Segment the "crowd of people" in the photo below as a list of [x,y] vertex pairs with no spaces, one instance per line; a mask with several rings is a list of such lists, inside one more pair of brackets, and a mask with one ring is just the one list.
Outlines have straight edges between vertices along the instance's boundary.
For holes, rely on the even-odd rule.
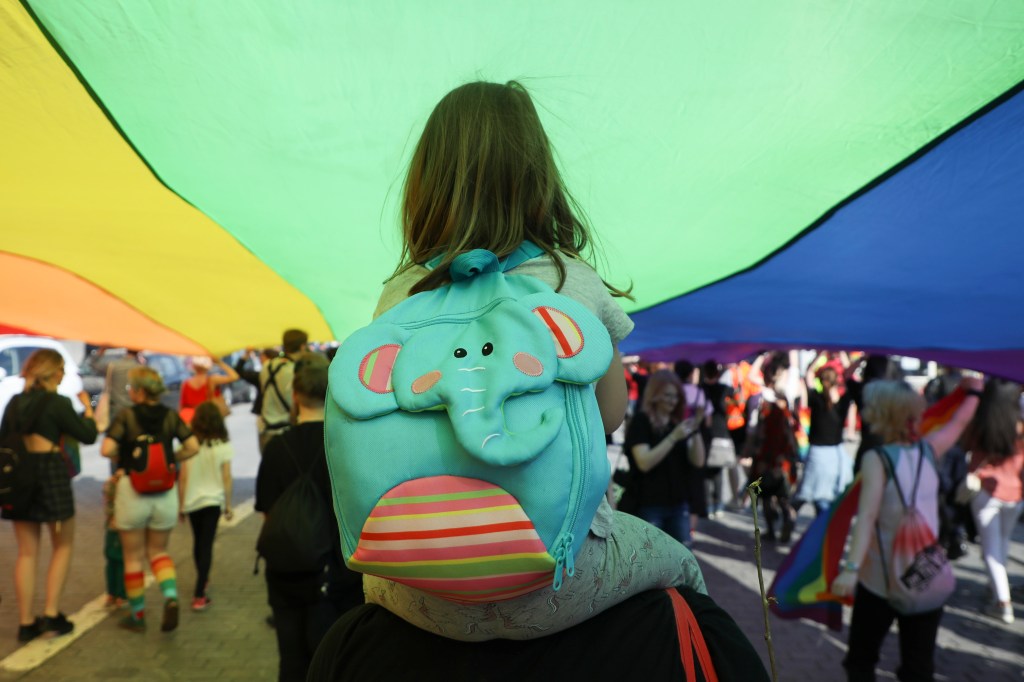
[[[516,640],[516,661],[543,661],[549,674],[572,674],[594,641],[637,635],[628,621],[604,618],[601,610],[655,618],[643,640],[682,650],[680,614],[692,609],[703,615],[690,623],[719,653],[714,665],[745,679],[767,679],[758,655],[732,621],[705,593],[701,571],[689,549],[699,537],[697,527],[745,506],[747,483],[759,479],[768,542],[791,543],[802,504],[824,515],[860,471],[863,482],[858,519],[833,593],[854,598],[847,668],[850,680],[872,679],[880,645],[893,619],[899,620],[902,680],[932,680],[935,639],[942,607],[911,613],[897,609],[887,595],[886,550],[907,500],[899,492],[910,485],[924,524],[953,551],[963,539],[956,528],[973,520],[991,582],[993,615],[1009,623],[1014,617],[1006,574],[1007,544],[1022,507],[1021,388],[1016,384],[967,376],[955,382],[966,394],[953,420],[936,433],[921,434],[922,396],[894,377],[888,358],[823,352],[803,367],[796,352],[770,352],[724,367],[713,361],[624,369],[617,347],[633,327],[614,299],[630,293],[604,282],[585,258],[591,234],[565,188],[532,101],[521,84],[470,83],[447,94],[432,113],[412,158],[403,200],[403,254],[377,305],[377,316],[417,294],[450,284],[448,267],[460,253],[482,248],[504,257],[528,240],[544,253],[509,270],[538,279],[593,313],[613,343],[612,361],[594,388],[599,427],[611,435],[624,421],[622,495],[602,500],[574,564],[579,603],[542,590],[511,599],[495,638]],[[2,512],[13,523],[19,551],[14,567],[20,642],[74,628],[59,607],[72,555],[74,501],[63,435],[91,444],[104,433],[100,452],[112,462],[106,490],[109,528],[104,544],[110,605],[128,607],[120,626],[137,633],[147,630],[144,572],[147,562],[162,596],[161,631],[178,627],[180,598],[175,564],[167,551],[169,533],[186,516],[192,528],[196,576],[191,607],[198,612],[212,607],[213,541],[220,517],[232,517],[232,457],[221,387],[240,378],[255,384],[259,455],[255,508],[264,515],[259,543],[279,655],[279,680],[355,678],[373,665],[418,671],[420,679],[439,679],[453,660],[476,665],[482,652],[502,651],[488,642],[470,641],[468,624],[496,620],[491,604],[432,604],[417,588],[365,577],[345,567],[324,440],[329,358],[309,351],[305,332],[286,330],[280,349],[263,351],[256,368],[254,351],[232,368],[216,358],[192,358],[193,376],[183,383],[178,410],[160,403],[164,379],[132,350],[106,370],[110,420],[99,429],[87,396],[83,415],[55,392],[64,370],[60,354],[40,349],[24,366],[25,392],[9,403],[0,426],[0,439],[20,438],[31,462],[32,496],[23,506]],[[36,563],[44,524],[53,544],[42,617],[34,616]],[[967,516],[939,512],[939,504],[963,486],[971,488]],[[401,608],[405,602],[442,614],[451,627],[441,630]],[[282,550],[281,519],[307,518],[284,525],[303,532],[299,545]],[[392,655],[396,635],[417,648],[416,662]],[[515,365],[524,375],[540,374],[539,361],[519,353]],[[443,645],[418,640],[417,631],[432,628],[444,636]],[[633,662],[636,677],[664,662],[653,658]],[[650,591],[669,587],[674,597],[653,603]],[[414,390],[427,390],[432,374],[415,380]]]
[[[836,596],[853,596],[853,619],[846,665],[851,680],[872,680],[883,638],[895,619],[899,624],[902,658],[898,677],[905,680],[932,679],[935,642],[942,608],[906,613],[891,604],[887,555],[907,505],[919,509],[931,534],[940,541],[950,561],[963,555],[966,537],[978,539],[989,580],[990,600],[979,609],[1008,624],[1015,620],[1006,570],[1010,537],[1024,507],[1024,404],[1021,385],[994,377],[987,380],[946,367],[919,392],[899,377],[899,367],[886,356],[860,356],[853,361],[844,353],[819,353],[807,365],[800,382],[790,381],[798,366],[798,353],[773,351],[723,368],[713,361],[703,364],[699,379],[688,361],[660,367],[637,363],[626,369],[636,399],[622,443],[632,473],[621,477],[621,504],[689,544],[698,518],[714,519],[719,508],[719,492],[726,479],[733,481],[733,509],[743,510],[746,490],[735,481],[760,482],[766,542],[791,542],[797,513],[803,504],[811,504],[816,515],[827,513],[860,472],[863,480],[857,516],[841,571],[831,589]],[[693,420],[699,420],[707,451],[722,433],[731,434],[737,455],[729,478],[716,466],[702,465],[682,443],[694,431]],[[958,409],[942,427],[924,434],[921,429],[924,409],[958,389],[964,394]],[[684,392],[684,385],[702,387],[704,399]],[[725,411],[717,424],[704,410]],[[809,447],[801,453],[800,436],[805,436]],[[743,417],[728,423],[729,410]],[[798,417],[802,411],[809,417],[805,425]]]

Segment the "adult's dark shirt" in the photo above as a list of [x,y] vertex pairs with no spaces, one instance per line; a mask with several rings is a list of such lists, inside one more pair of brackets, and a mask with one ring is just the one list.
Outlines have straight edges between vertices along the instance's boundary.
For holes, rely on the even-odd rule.
[[260,512],[272,513],[273,505],[284,491],[300,474],[296,464],[306,470],[310,470],[327,506],[331,527],[333,550],[328,556],[324,571],[305,573],[280,573],[267,568],[268,603],[273,607],[286,608],[314,604],[323,598],[324,590],[329,598],[338,602],[341,608],[349,608],[362,602],[362,575],[349,570],[343,563],[337,519],[333,511],[333,497],[324,446],[324,421],[301,423],[269,441],[264,451],[258,472],[256,484],[255,509]]
[[871,431],[870,425],[864,417],[864,389],[867,382],[852,380],[847,382],[846,396],[856,405],[861,424],[860,441],[856,455],[854,468],[855,472],[859,471],[863,456],[867,451],[881,447],[884,443],[883,438]]
[[[572,628],[530,641],[494,640],[479,642],[463,642],[447,639],[412,626],[376,604],[365,604],[342,615],[321,642],[306,677],[311,682],[328,682],[376,680],[407,680],[449,682],[453,680],[478,680],[518,682],[525,680],[603,680],[686,681],[678,640],[674,612],[665,590],[643,592]],[[688,588],[678,588],[698,621],[719,680],[758,682],[770,679],[756,650],[731,617],[709,598]]]
[[130,453],[136,438],[141,435],[147,434],[159,438],[173,453],[173,440],[183,442],[193,435],[191,429],[180,417],[177,412],[159,403],[154,404],[142,403],[122,410],[115,415],[105,435],[118,443],[119,455]]
[[674,428],[674,424],[659,429],[654,427],[646,413],[639,409],[630,421],[623,446],[628,458],[631,472],[630,485],[637,486],[635,502],[641,506],[674,506],[687,502],[694,506],[699,500],[697,487],[703,485],[703,479],[700,474],[689,462],[687,441],[677,442],[663,459],[647,472],[642,472],[637,465],[632,448],[639,444],[646,444],[653,449]]
[[734,396],[734,391],[732,387],[720,383],[710,384],[705,383],[702,386],[708,402],[713,408],[710,427],[707,431],[706,439],[715,438],[729,438],[728,417],[726,406],[726,401]]
[[[11,398],[6,407],[0,427],[0,441],[13,431],[24,434],[30,433],[39,435],[54,443],[58,442],[63,433],[85,444],[91,444],[96,441],[98,434],[95,422],[92,418],[85,418],[76,413],[69,398],[43,389],[32,389]],[[26,423],[34,418],[33,424]]]
[[249,369],[249,361],[246,356],[242,356],[235,362],[234,369],[241,379],[252,385],[256,388],[256,396],[252,404],[251,413],[256,415],[260,415],[262,411],[263,392],[260,380],[260,371],[253,369]]
[[843,444],[843,425],[849,409],[850,401],[849,393],[844,393],[837,402],[829,405],[824,393],[811,389],[808,393],[808,405],[810,412],[810,427],[808,437],[809,445],[829,446]]

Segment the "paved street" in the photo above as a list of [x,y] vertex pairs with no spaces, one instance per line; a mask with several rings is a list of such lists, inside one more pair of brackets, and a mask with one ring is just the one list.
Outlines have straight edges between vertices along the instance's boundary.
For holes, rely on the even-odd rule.
[[[117,614],[108,615],[96,600],[104,594],[100,485],[107,466],[90,447],[85,453],[85,471],[75,482],[77,510],[76,553],[62,608],[79,623],[74,635],[19,647],[16,641],[17,622],[11,572],[16,547],[9,523],[0,527],[0,681],[59,682],[78,680],[272,680],[276,678],[276,641],[264,618],[269,614],[262,575],[253,576],[254,545],[260,522],[257,513],[219,531],[210,590],[214,605],[206,612],[192,613],[184,600],[180,628],[171,634],[160,633],[156,617],[143,637],[117,629]],[[1024,680],[1024,610],[1021,595],[1024,585],[1024,525],[1018,525],[1010,568],[1018,621],[1010,627],[980,613],[986,577],[975,545],[969,556],[955,563],[959,589],[946,611],[939,635],[938,680],[999,682],[1003,680]],[[732,614],[768,663],[752,547],[752,520],[749,514],[728,513],[720,519],[700,523],[696,546],[712,596]],[[784,680],[840,680],[846,636],[805,621],[782,621],[773,617],[771,623],[780,676]],[[228,421],[236,451],[234,503],[242,515],[250,508],[257,462],[254,422],[246,407],[238,405]],[[190,529],[183,525],[172,536],[171,550],[177,564],[181,594],[190,597],[193,582]],[[894,633],[883,651],[880,679],[891,679],[898,658]],[[765,550],[765,580],[768,584],[787,549],[780,547]],[[146,589],[149,613],[158,614],[162,602],[155,584]],[[810,520],[802,515],[800,529]],[[41,593],[36,611],[42,611]]]

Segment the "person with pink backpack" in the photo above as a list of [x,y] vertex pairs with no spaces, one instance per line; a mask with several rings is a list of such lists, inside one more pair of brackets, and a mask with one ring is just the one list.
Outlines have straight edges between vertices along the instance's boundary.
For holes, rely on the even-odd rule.
[[961,386],[967,394],[947,424],[921,437],[924,398],[904,381],[876,380],[865,388],[865,417],[885,445],[866,451],[862,464],[862,484],[857,515],[843,569],[833,582],[830,591],[839,597],[854,596],[847,656],[843,663],[850,681],[875,680],[875,668],[884,639],[894,619],[898,622],[901,657],[897,678],[906,681],[929,681],[934,679],[934,651],[944,601],[951,593],[955,583],[944,552],[937,544],[939,479],[935,464],[955,443],[976,410],[983,382],[978,378],[965,378]]

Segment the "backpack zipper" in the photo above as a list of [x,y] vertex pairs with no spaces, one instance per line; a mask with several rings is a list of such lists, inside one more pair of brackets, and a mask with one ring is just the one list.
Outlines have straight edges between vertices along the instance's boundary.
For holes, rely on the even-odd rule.
[[581,408],[578,391],[586,389],[573,385],[564,385],[563,389],[566,393],[566,402],[568,406],[567,422],[573,447],[573,476],[570,489],[570,508],[560,533],[554,544],[553,553],[556,560],[552,590],[559,591],[563,581],[563,567],[567,577],[573,577],[575,573],[573,546],[575,538],[571,530],[576,525],[585,492],[584,488],[589,484],[589,454],[590,450],[589,433],[581,427],[579,411]]

